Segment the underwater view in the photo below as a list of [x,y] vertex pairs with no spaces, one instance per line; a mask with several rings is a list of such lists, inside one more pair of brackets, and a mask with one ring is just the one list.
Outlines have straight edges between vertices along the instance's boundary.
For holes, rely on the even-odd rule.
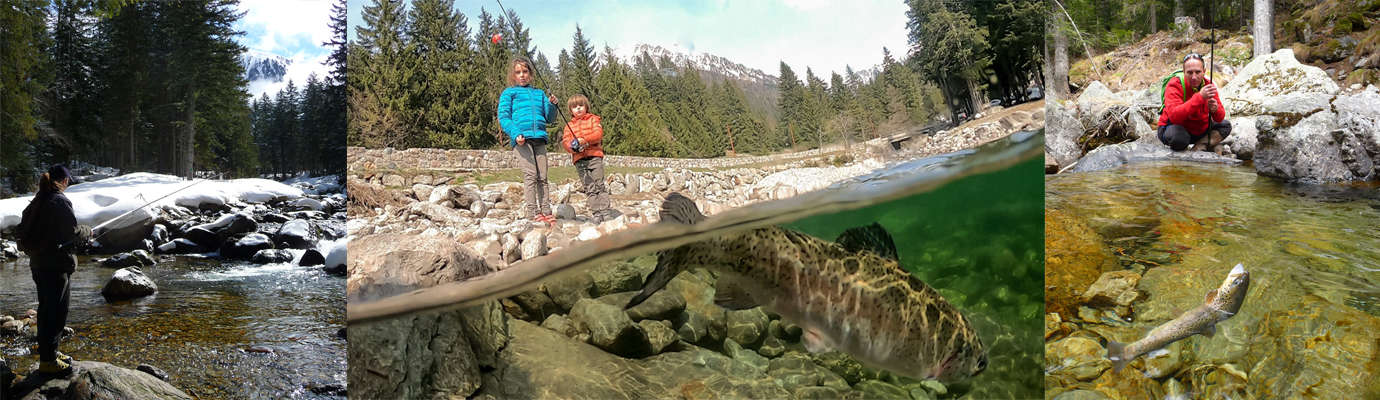
[[[1046,397],[1134,399],[1152,398],[1275,399],[1304,398],[1380,398],[1380,256],[1380,189],[1373,184],[1327,185],[1290,184],[1259,175],[1250,167],[1163,162],[1106,171],[1058,175],[1046,179],[1046,256],[1045,373]],[[1222,299],[1239,291],[1244,299]],[[1211,310],[1207,320],[1194,314]],[[1187,337],[1165,344],[1176,335]]]
[[[695,224],[658,223],[612,234],[472,279],[363,302],[350,301],[349,379],[352,394],[367,397],[451,395],[480,398],[1039,398],[1043,351],[1038,340],[1043,252],[1041,237],[1043,135],[1023,131],[979,148],[892,164],[876,172],[793,197],[724,211]],[[794,260],[758,256],[768,254],[795,254]],[[693,216],[688,201],[674,213]],[[852,279],[855,290],[831,290]],[[895,290],[894,284],[909,280],[908,290]],[[776,252],[753,251],[769,242]]]
[[[82,257],[71,279],[71,299],[68,323],[74,333],[63,340],[60,350],[79,361],[94,360],[131,368],[144,363],[166,372],[168,382],[192,396],[202,398],[341,398],[324,394],[344,391],[345,339],[340,336],[344,323],[344,280],[321,271],[321,267],[300,267],[293,263],[259,264],[184,256],[159,256],[160,263],[139,268],[159,285],[156,295],[108,304],[99,292],[117,269],[101,267],[94,257]],[[0,314],[24,318],[25,311],[38,307],[27,257],[0,263]],[[15,372],[31,371],[38,364],[32,326],[24,335],[0,335],[0,349]]]

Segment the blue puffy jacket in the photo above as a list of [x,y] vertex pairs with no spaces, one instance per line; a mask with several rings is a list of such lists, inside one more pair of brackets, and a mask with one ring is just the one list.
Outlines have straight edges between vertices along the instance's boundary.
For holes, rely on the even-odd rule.
[[511,146],[517,146],[517,137],[521,135],[529,139],[534,138],[547,139],[546,128],[548,121],[556,111],[555,106],[549,102],[548,97],[543,90],[524,86],[513,86],[505,89],[500,96],[498,108],[498,116],[502,129],[509,136]]

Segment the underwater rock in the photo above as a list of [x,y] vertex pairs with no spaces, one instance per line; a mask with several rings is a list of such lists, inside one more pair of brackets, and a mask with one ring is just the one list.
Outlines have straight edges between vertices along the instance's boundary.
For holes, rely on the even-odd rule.
[[540,326],[557,332],[567,337],[573,337],[579,332],[570,320],[566,316],[558,314],[551,314],[542,322]]
[[1183,359],[1181,355],[1182,348],[1184,341],[1180,340],[1172,343],[1165,347],[1163,352],[1152,352],[1144,356],[1144,364],[1145,376],[1150,378],[1157,379],[1175,375],[1183,366]]
[[562,311],[569,312],[580,299],[592,298],[593,279],[587,274],[581,273],[576,273],[563,278],[550,281],[541,286],[548,296],[559,306]]
[[592,295],[596,297],[614,293],[640,290],[643,282],[644,268],[634,264],[623,262],[614,262],[590,268],[587,272],[592,281],[593,287]]
[[[1375,332],[1380,332],[1380,317],[1349,307],[1339,305],[1314,295],[1305,295],[1296,302],[1270,305],[1271,310],[1259,316],[1259,323],[1242,326],[1248,331],[1242,336],[1252,338],[1246,358],[1236,361],[1259,360],[1250,365],[1249,382],[1251,393],[1275,393],[1284,398],[1314,397],[1323,398],[1352,398],[1361,393],[1373,394],[1380,393],[1380,371],[1374,368],[1374,360],[1380,359],[1380,341],[1376,340]],[[1207,394],[1206,389],[1194,381],[1192,391]],[[1249,308],[1253,305],[1248,301],[1244,307]],[[1257,302],[1258,308],[1267,306]]]
[[466,246],[442,236],[429,236],[395,233],[369,235],[352,239],[348,245],[350,271],[347,294],[351,301],[382,297],[489,273],[491,268]]
[[847,383],[844,379],[825,368],[812,362],[808,356],[798,352],[788,352],[781,357],[770,360],[767,374],[776,380],[781,387],[789,391],[793,391],[801,387],[818,386],[825,386],[845,390],[849,388]]
[[728,356],[736,361],[749,365],[756,369],[765,371],[769,364],[769,360],[750,349],[745,348],[732,339],[725,339],[723,343],[724,353]]
[[1111,400],[1111,398],[1099,391],[1080,389],[1064,392],[1052,398],[1055,400]]
[[260,264],[279,263],[288,262],[292,260],[294,256],[289,250],[283,249],[264,249],[256,252],[250,257],[250,261],[254,263]]
[[545,293],[538,290],[533,290],[520,293],[509,298],[522,310],[520,311],[528,317],[520,319],[536,322],[540,322],[548,318],[548,316],[555,314],[561,311],[550,297]]
[[1115,266],[1115,259],[1103,245],[1101,237],[1089,227],[1073,216],[1059,210],[1051,210],[1045,213],[1045,236],[1046,247],[1044,279],[1046,312],[1059,314],[1065,318],[1072,317],[1082,294],[1088,286],[1094,282],[1104,270],[1109,270]]
[[[468,397],[475,393],[483,382],[481,368],[490,369],[495,367],[499,349],[507,344],[506,321],[496,302],[491,302],[468,309],[418,313],[402,317],[351,325],[348,343],[348,381],[351,394],[363,398],[428,398],[443,394]],[[410,345],[424,342],[425,346]]]
[[57,379],[48,379],[37,374],[33,374],[14,384],[10,392],[20,394],[22,399],[36,399],[55,398],[84,400],[85,399],[193,399],[189,395],[166,382],[144,372],[120,367],[101,362],[85,361],[75,361],[73,365],[74,373],[68,377]]
[[283,248],[302,249],[308,249],[315,246],[317,239],[313,233],[309,222],[301,219],[297,219],[283,224],[277,231],[274,236],[277,243],[281,244]]
[[260,233],[252,233],[236,239],[232,237],[220,246],[220,253],[222,257],[228,259],[247,260],[254,254],[261,250],[273,248],[273,243],[267,235]]
[[815,363],[825,368],[844,379],[847,385],[855,385],[864,380],[869,379],[879,379],[878,374],[874,371],[866,368],[857,360],[841,352],[834,351],[816,354],[811,355]]
[[122,253],[99,261],[102,267],[113,268],[122,268],[134,266],[146,266],[153,265],[155,262],[146,250],[135,250],[127,253]]
[[865,398],[909,399],[909,391],[888,383],[874,380],[867,380],[854,385],[853,389],[863,392]]
[[844,396],[845,391],[836,388],[817,386],[809,386],[796,389],[793,393],[795,398],[803,400],[807,399],[826,400],[832,400],[849,398]]
[[124,300],[152,295],[157,292],[157,285],[137,268],[133,267],[118,269],[101,290],[102,296],[109,302]]
[[774,336],[767,336],[763,341],[762,345],[757,349],[758,353],[765,357],[772,358],[778,357],[784,353],[786,344],[778,338]]
[[745,310],[732,310],[726,312],[726,333],[728,338],[745,346],[755,348],[766,335],[769,321],[768,317],[760,306]]
[[646,342],[645,336],[635,326],[631,319],[619,307],[603,303],[593,299],[580,299],[572,308],[569,316],[577,330],[590,333],[590,343],[612,353],[627,356],[638,356],[636,349],[637,342]]
[[1070,375],[1079,381],[1087,381],[1097,377],[1104,371],[1111,367],[1111,362],[1105,358],[1106,351],[1098,342],[1087,338],[1077,337],[1070,337],[1046,344],[1045,365],[1049,368],[1060,368],[1052,374],[1061,375]]
[[[1102,274],[1088,289],[1081,297],[1084,302],[1093,306],[1111,306],[1128,307],[1133,302],[1140,297],[1141,293],[1135,288],[1141,277],[1138,273],[1131,271],[1110,271]],[[1124,317],[1128,315],[1120,315]]]
[[670,345],[678,340],[677,334],[667,321],[643,320],[636,324],[644,334],[650,347],[650,354],[659,354]]

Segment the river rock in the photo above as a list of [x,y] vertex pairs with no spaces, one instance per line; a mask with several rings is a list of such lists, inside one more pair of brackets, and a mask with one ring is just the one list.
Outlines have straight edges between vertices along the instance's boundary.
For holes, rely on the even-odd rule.
[[1093,390],[1080,389],[1064,392],[1052,398],[1055,400],[1110,400],[1111,398],[1101,392]]
[[1096,306],[1111,306],[1128,307],[1134,301],[1140,297],[1141,293],[1135,288],[1140,278],[1140,274],[1133,271],[1113,271],[1103,273],[1088,289],[1082,296],[1083,302]]
[[1046,266],[1044,273],[1046,311],[1052,313],[1058,313],[1066,319],[1074,315],[1077,303],[1081,303],[1080,296],[1104,270],[1111,270],[1116,264],[1116,259],[1102,244],[1101,236],[1077,218],[1057,210],[1053,210],[1045,213],[1045,235],[1047,242]]
[[277,243],[281,244],[283,248],[302,249],[307,249],[315,246],[317,239],[313,233],[311,225],[308,221],[300,219],[295,219],[282,225],[275,234],[275,239]]
[[576,213],[574,207],[568,204],[557,204],[554,209],[554,215],[559,219],[572,220],[576,218]]
[[277,223],[279,224],[287,222],[292,219],[280,213],[273,212],[264,215],[260,217],[261,221],[265,223]]
[[[258,225],[252,216],[246,212],[238,212],[224,215],[213,222],[196,226],[192,229],[200,228],[204,229],[215,234],[218,242],[220,238],[257,231]],[[199,243],[206,244],[197,238],[188,236],[190,238]]]
[[530,290],[513,296],[509,299],[519,306],[521,313],[527,316],[518,318],[536,322],[544,321],[549,316],[557,313],[561,311],[552,299],[545,293],[539,290]]
[[130,267],[117,270],[101,291],[102,296],[109,302],[124,300],[152,295],[157,291],[157,285],[137,268]]
[[755,348],[766,335],[770,319],[760,307],[756,307],[745,310],[734,310],[726,312],[726,333],[728,338],[745,346]]
[[523,235],[521,246],[521,258],[525,260],[532,259],[545,255],[548,251],[546,242],[547,234],[545,230],[532,230]]
[[1330,97],[1338,93],[1339,88],[1334,80],[1319,68],[1299,63],[1291,49],[1285,48],[1264,56],[1257,57],[1247,64],[1228,84],[1221,87],[1220,96],[1228,113],[1235,116],[1290,112],[1300,113],[1325,108]]
[[[1380,358],[1380,343],[1375,340],[1375,332],[1380,332],[1380,317],[1309,294],[1290,298],[1297,301],[1273,306],[1257,303],[1258,307],[1268,307],[1272,310],[1259,316],[1258,323],[1243,323],[1241,314],[1226,323],[1236,322],[1245,331],[1240,337],[1251,338],[1248,353],[1239,361],[1256,360],[1247,371],[1229,371],[1228,375],[1239,375],[1234,379],[1247,380],[1251,393],[1276,393],[1282,398],[1353,398],[1360,393],[1376,393],[1380,372],[1373,368],[1375,360]],[[1192,392],[1207,393],[1208,386],[1201,382],[1193,382]],[[1225,340],[1220,324],[1216,340]]]
[[512,233],[507,233],[502,236],[502,257],[503,261],[510,264],[518,261],[522,258],[520,242],[517,236]]
[[233,237],[222,245],[220,249],[220,253],[223,258],[246,260],[260,250],[269,249],[273,249],[273,243],[267,235],[260,233],[254,233],[242,236],[237,239]]
[[588,269],[588,273],[593,283],[593,289],[592,296],[596,297],[614,293],[638,290],[642,285],[643,268],[631,263],[621,262],[613,262]]
[[13,320],[7,321],[0,325],[0,334],[12,336],[22,335],[26,329],[26,324],[25,320],[20,320],[17,319]]
[[464,245],[446,237],[393,233],[369,235],[352,239],[348,245],[350,279],[347,283],[347,293],[351,301],[371,299],[454,281],[470,276],[478,276],[492,272],[488,265]]
[[[371,322],[351,324],[348,343],[348,377],[350,396],[362,398],[427,398],[453,396],[472,398],[483,383],[482,370],[498,370],[500,350],[509,346],[509,321],[496,302],[488,302],[478,306],[464,309],[423,312]],[[366,288],[362,292],[377,292],[377,288]]]
[[1087,172],[1113,169],[1128,164],[1158,161],[1182,161],[1224,164],[1240,164],[1239,160],[1210,152],[1200,151],[1173,151],[1167,146],[1155,140],[1142,140],[1134,142],[1100,146],[1084,155],[1070,171],[1075,172]]
[[210,249],[185,238],[178,238],[158,246],[155,252],[162,254],[176,254],[199,253]]
[[1055,375],[1069,375],[1078,380],[1086,381],[1098,377],[1104,371],[1111,367],[1111,362],[1105,358],[1106,350],[1096,341],[1082,337],[1070,337],[1046,344],[1045,365],[1050,369],[1056,369]]
[[555,331],[567,337],[575,337],[578,331],[574,325],[566,316],[558,314],[552,314],[545,319],[541,324],[541,327]]
[[155,262],[148,252],[143,250],[136,250],[131,252],[118,254],[109,258],[103,259],[100,262],[103,267],[112,268],[122,268],[134,266],[146,266],[153,265]]
[[659,354],[670,345],[678,340],[677,334],[667,321],[644,320],[637,322],[638,327],[646,337],[650,348],[649,349],[650,354]]
[[286,208],[293,210],[303,210],[320,211],[326,209],[326,204],[321,201],[311,198],[303,197],[292,201],[286,204]]
[[158,368],[148,364],[139,364],[135,369],[139,371],[144,372],[157,378],[163,381],[168,381],[168,374],[164,371]]
[[759,370],[765,371],[769,365],[769,360],[752,350],[745,348],[732,339],[725,339],[723,345],[725,354],[736,361],[749,365]]
[[645,334],[635,328],[635,324],[619,307],[607,304],[591,299],[580,299],[572,308],[569,317],[579,331],[590,333],[590,343],[612,353],[627,356],[638,356],[636,349],[638,342],[646,342]]
[[283,249],[264,249],[256,252],[250,257],[250,261],[258,264],[281,263],[292,261],[294,255],[289,250]]
[[154,224],[151,232],[148,239],[156,243],[163,243],[168,242],[171,236],[167,228],[164,224]]
[[102,362],[84,361],[76,361],[73,365],[74,373],[68,377],[57,379],[47,379],[37,374],[30,375],[13,386],[10,392],[23,399],[40,399],[51,398],[74,399],[192,399],[192,397],[168,383],[144,372],[119,367]]
[[298,263],[299,266],[308,266],[321,265],[325,263],[325,258],[319,250],[315,249],[310,249],[305,251]]
[[592,294],[593,282],[589,274],[576,273],[564,278],[552,280],[543,285],[543,289],[548,295],[563,311],[570,311],[579,300],[593,297]]
[[1183,358],[1181,355],[1181,351],[1184,341],[1181,340],[1171,343],[1163,349],[1165,351],[1153,351],[1144,356],[1144,375],[1149,378],[1158,379],[1176,375],[1183,366]]
[[1236,116],[1228,119],[1232,125],[1232,132],[1223,142],[1238,159],[1245,160],[1249,160],[1253,159],[1258,140],[1259,131],[1257,127],[1257,116]]
[[411,189],[411,193],[413,197],[421,201],[425,201],[429,200],[433,191],[434,187],[427,184],[418,183],[413,185]]
[[220,237],[216,234],[208,229],[199,226],[188,229],[184,233],[182,237],[200,246],[208,248],[215,248],[219,246],[221,242]]

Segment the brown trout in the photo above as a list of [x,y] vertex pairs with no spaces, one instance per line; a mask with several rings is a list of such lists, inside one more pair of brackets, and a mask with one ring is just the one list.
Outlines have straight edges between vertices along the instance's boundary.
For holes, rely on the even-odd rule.
[[1220,286],[1207,292],[1205,303],[1153,329],[1143,338],[1129,345],[1113,341],[1109,342],[1107,348],[1108,359],[1112,361],[1115,372],[1119,371],[1138,356],[1163,348],[1173,342],[1198,334],[1213,337],[1216,324],[1229,319],[1237,313],[1243,304],[1249,285],[1249,274],[1241,264],[1237,264],[1231,271]]
[[[680,272],[694,267],[708,268],[719,272],[715,302],[727,308],[740,309],[760,305],[801,326],[806,350],[816,353],[838,349],[868,365],[917,379],[936,379],[950,384],[979,374],[987,365],[986,352],[980,338],[967,319],[939,293],[900,267],[890,236],[876,223],[868,227],[849,229],[836,244],[777,227],[761,228],[722,236],[659,252],[656,269],[649,275],[642,289],[625,308],[630,308],[644,301]],[[706,218],[691,200],[676,192],[667,196],[660,212],[662,222],[693,224]]]

